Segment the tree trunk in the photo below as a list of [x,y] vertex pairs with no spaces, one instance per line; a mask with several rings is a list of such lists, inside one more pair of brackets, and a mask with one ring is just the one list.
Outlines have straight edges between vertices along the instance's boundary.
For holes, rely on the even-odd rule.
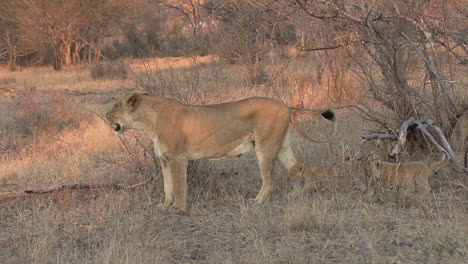
[[9,48],[9,56],[8,69],[11,71],[15,71],[16,69],[17,63],[16,65],[17,57],[17,53],[15,48],[13,47],[11,48]]
[[81,52],[84,46],[84,45],[81,41],[77,41],[74,43],[74,47],[72,61],[73,64],[79,64],[81,61]]
[[71,53],[71,43],[69,42],[64,42],[61,47],[60,52],[61,52],[62,62],[65,67],[69,66],[72,64]]
[[62,58],[61,54],[60,49],[59,47],[54,47],[53,54],[53,64],[54,70],[58,71],[62,69]]
[[89,64],[90,64],[94,61],[92,61],[93,57],[92,50],[91,46],[88,46],[87,49],[87,59]]
[[11,40],[10,35],[8,30],[6,33],[6,39],[5,37],[8,47],[8,56],[9,54],[8,68],[11,72],[12,71],[16,70],[16,66],[17,54],[15,46],[11,43]]
[[94,58],[94,62],[98,62],[100,59],[101,55],[101,51],[103,43],[104,42],[100,39],[95,43],[97,43],[96,48],[93,50],[95,51]]

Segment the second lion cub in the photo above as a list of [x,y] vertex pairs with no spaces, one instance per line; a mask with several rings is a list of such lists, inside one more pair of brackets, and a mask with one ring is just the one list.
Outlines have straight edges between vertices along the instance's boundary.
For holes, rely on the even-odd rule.
[[410,187],[414,188],[418,191],[422,191],[428,193],[431,189],[428,180],[434,174],[434,170],[445,165],[449,162],[449,157],[444,152],[442,160],[430,163],[416,161],[400,163],[391,163],[378,160],[370,161],[366,166],[371,166],[371,170],[376,180],[381,182],[381,183],[384,188],[397,187]]

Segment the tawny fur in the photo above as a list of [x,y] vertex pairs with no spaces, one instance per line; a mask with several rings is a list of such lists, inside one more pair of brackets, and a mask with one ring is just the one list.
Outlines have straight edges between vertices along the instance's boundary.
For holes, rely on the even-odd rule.
[[349,176],[340,176],[340,168],[326,168],[315,166],[304,166],[300,164],[297,164],[291,168],[290,172],[289,181],[296,181],[304,179],[303,193],[305,193],[313,191],[326,190],[338,192],[343,191],[348,188],[353,183],[353,179]]
[[375,160],[361,162],[355,161],[350,161],[352,167],[366,173],[366,179],[369,183],[377,180],[385,190],[393,187],[400,187],[408,189],[414,189],[421,192],[428,193],[431,189],[429,183],[429,178],[434,174],[434,170],[447,164],[449,161],[449,156],[445,154],[442,160],[430,163],[416,161],[400,163],[393,163]]
[[[252,150],[256,152],[262,178],[262,188],[255,199],[258,203],[265,201],[269,196],[275,184],[275,179],[272,172],[276,159],[289,171],[297,162],[292,151],[288,130],[289,122],[302,135],[311,141],[319,143],[328,141],[328,139],[316,139],[309,136],[300,128],[292,115],[288,106],[277,100],[269,98],[256,97],[233,102],[211,105],[185,105],[173,99],[134,94],[119,101],[113,107],[105,116],[119,135],[127,129],[141,130],[152,138],[156,154],[160,159],[164,184],[165,202],[159,207],[172,207],[182,210],[186,209],[186,175],[188,160],[205,159],[223,159],[239,156]],[[336,130],[336,124],[334,114],[329,111],[322,114],[335,123],[332,135]]]

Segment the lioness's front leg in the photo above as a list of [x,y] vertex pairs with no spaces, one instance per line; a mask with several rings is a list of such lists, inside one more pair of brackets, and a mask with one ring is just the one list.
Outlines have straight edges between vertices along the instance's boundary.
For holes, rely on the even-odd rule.
[[[184,158],[167,158],[166,161],[168,176],[164,176],[164,180],[168,180],[168,187],[173,187],[169,191],[168,196],[165,197],[170,199],[169,200],[174,208],[180,210],[186,210],[186,197],[187,191],[186,184],[186,180],[188,160]],[[166,187],[166,182],[164,184]]]
[[160,163],[162,172],[164,189],[165,195],[165,199],[164,203],[158,205],[161,209],[166,208],[170,206],[174,203],[174,189],[172,172],[168,160],[164,158],[160,158]]
[[187,172],[188,160],[184,159],[185,160],[177,160],[177,162],[174,162],[174,166],[172,171],[173,175],[174,188],[175,202],[174,207],[177,209],[181,210],[185,210],[186,209],[186,205],[187,187],[186,188]]

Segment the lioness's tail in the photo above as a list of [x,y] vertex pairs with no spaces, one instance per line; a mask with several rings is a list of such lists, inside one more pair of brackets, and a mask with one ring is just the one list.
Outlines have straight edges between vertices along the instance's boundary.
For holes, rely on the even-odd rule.
[[429,164],[429,167],[433,170],[434,170],[445,165],[449,162],[450,158],[449,157],[446,153],[443,153],[444,156],[442,160],[435,162]]
[[331,137],[335,135],[337,128],[336,116],[335,115],[331,110],[327,110],[321,113],[321,114],[324,118],[329,120],[334,123],[334,125],[332,133],[330,137],[326,139],[317,139],[313,138],[309,135],[298,125],[297,121],[291,112],[290,121],[292,125],[300,135],[312,142],[317,143],[325,143],[329,141]]

